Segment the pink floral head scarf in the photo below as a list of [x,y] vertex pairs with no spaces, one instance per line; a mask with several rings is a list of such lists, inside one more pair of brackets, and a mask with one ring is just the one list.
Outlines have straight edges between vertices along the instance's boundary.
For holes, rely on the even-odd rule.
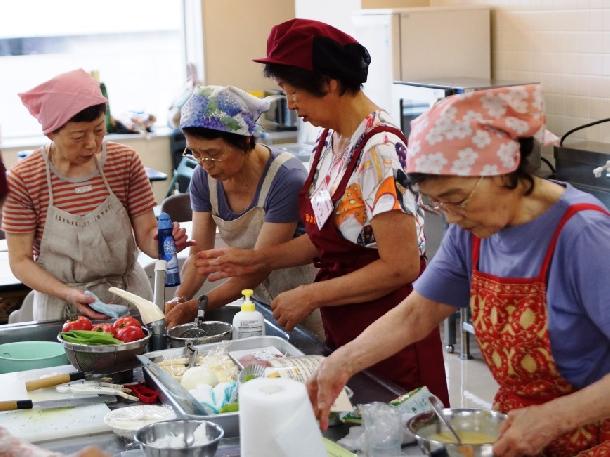
[[78,69],[57,76],[19,95],[23,103],[29,111],[40,123],[45,135],[50,133],[62,127],[75,115],[86,108],[108,102],[101,92],[99,82],[82,69]]
[[448,97],[438,102],[422,115],[411,122],[412,130],[409,138],[407,158],[407,173],[416,173],[457,176],[493,176],[507,174],[518,168],[520,157],[520,144],[518,139],[532,136],[544,141],[545,129],[545,120],[541,88],[539,84],[531,84],[477,91]]

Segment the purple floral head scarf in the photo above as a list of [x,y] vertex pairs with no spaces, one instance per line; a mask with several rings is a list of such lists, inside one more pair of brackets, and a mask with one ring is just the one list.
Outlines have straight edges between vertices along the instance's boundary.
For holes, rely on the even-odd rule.
[[180,128],[196,127],[222,131],[245,136],[253,136],[256,130],[256,122],[262,113],[269,109],[271,102],[267,99],[260,99],[234,86],[210,86],[197,86],[193,89],[192,94],[181,109]]

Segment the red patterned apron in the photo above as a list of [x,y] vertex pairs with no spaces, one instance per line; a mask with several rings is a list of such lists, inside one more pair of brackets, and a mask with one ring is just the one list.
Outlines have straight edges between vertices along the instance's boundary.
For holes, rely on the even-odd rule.
[[[577,204],[570,206],[560,221],[551,239],[538,276],[531,278],[503,278],[480,272],[478,266],[480,239],[473,236],[472,255],[472,278],[470,306],[473,324],[480,347],[485,360],[500,387],[495,397],[494,408],[503,412],[544,403],[558,397],[572,393],[576,390],[559,372],[552,354],[548,328],[546,293],[547,274],[560,232],[567,221],[579,211],[590,210],[608,213],[604,208],[591,204]],[[589,457],[610,456],[610,419],[599,423],[587,425],[561,436],[546,448],[542,455],[548,457],[566,457],[570,456]]]
[[[300,213],[308,235],[320,253],[314,264],[320,269],[316,277],[316,281],[323,281],[351,273],[380,258],[377,249],[369,249],[348,241],[342,236],[331,214],[321,230],[318,229],[309,196],[309,189],[313,181],[328,132],[325,129],[319,141],[308,177],[299,195]],[[425,339],[406,348],[373,366],[370,371],[409,390],[425,385],[448,406],[449,404],[441,342],[438,329],[434,329]],[[322,307],[321,314],[328,345],[334,349],[353,340],[368,326],[403,300],[412,290],[411,283],[406,285],[380,298],[366,302]],[[365,133],[355,146],[349,163],[341,181],[332,197],[334,207],[344,194],[347,184],[359,161],[361,153],[369,138],[380,132],[387,131],[400,137],[406,144],[406,140],[400,130],[387,126],[378,126]],[[420,261],[422,272],[425,265],[423,257]]]

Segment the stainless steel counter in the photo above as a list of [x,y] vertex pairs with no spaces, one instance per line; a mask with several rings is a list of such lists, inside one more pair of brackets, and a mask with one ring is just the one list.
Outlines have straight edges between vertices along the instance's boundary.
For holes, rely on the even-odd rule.
[[[103,433],[45,442],[39,444],[49,450],[71,453],[86,446],[96,446],[113,456],[135,457],[143,454],[137,452],[130,443],[112,433]],[[353,403],[358,404],[379,401],[386,402],[403,393],[402,389],[390,383],[383,381],[371,374],[364,372],[353,377],[348,384],[354,392]],[[295,346],[307,354],[321,354],[326,355],[330,352],[327,347],[305,330],[299,327],[295,328],[292,332],[287,333],[277,324],[268,307],[260,305],[258,307],[265,317],[267,334],[287,339]],[[25,340],[43,340],[54,341],[63,323],[59,321],[39,323],[22,323],[10,325],[0,326],[0,343]],[[216,457],[228,457],[239,456],[239,439],[224,439]],[[231,323],[233,315],[239,310],[228,308],[209,311],[205,317],[210,320],[223,320]],[[335,427],[331,427],[325,435],[330,439],[337,440],[346,434],[348,427],[341,425]],[[403,449],[403,455],[421,455],[416,446],[410,446]],[[133,452],[125,452],[133,448]]]

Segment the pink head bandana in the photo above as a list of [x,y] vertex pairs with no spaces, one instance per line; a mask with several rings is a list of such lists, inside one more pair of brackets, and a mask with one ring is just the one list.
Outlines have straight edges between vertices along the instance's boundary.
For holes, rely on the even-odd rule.
[[545,132],[545,118],[540,84],[531,84],[477,91],[466,94],[451,96],[441,100],[412,122],[412,129],[409,139],[407,158],[407,173],[420,173],[438,175],[467,176],[493,176],[511,173],[518,167],[520,158],[520,145],[518,138],[534,136],[541,141],[546,141]]
[[57,76],[50,80],[45,82],[26,92],[19,94],[22,101],[29,111],[41,124],[44,134],[48,134],[62,127],[74,116],[85,108],[107,102],[106,98],[101,94],[99,83],[81,68]]

